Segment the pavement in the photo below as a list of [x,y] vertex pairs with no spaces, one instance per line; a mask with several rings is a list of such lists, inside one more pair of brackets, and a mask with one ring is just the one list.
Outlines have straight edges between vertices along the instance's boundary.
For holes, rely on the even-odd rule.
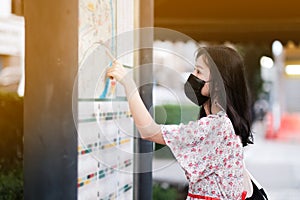
[[[266,134],[268,123],[265,121],[258,121],[253,124],[254,140],[255,145],[247,146],[245,149],[245,162],[248,170],[265,189],[268,195],[270,200],[300,200],[300,143],[298,139],[300,135],[300,125],[298,130],[294,124],[290,126],[286,121],[285,124],[286,129],[283,129],[278,133],[277,137],[267,138]],[[183,171],[176,161],[171,158],[161,158],[158,156],[154,156],[153,165],[153,181],[183,187],[187,185],[187,182]],[[290,127],[293,127],[293,132],[285,130]],[[286,137],[287,132],[293,137]],[[293,122],[298,122],[297,120],[293,119]]]

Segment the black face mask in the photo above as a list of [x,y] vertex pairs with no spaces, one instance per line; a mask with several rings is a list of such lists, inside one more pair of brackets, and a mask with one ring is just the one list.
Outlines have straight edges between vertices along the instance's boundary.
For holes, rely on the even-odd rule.
[[202,95],[201,92],[202,89],[205,84],[205,81],[200,79],[199,78],[192,74],[191,73],[188,79],[184,85],[184,91],[187,97],[194,103],[200,106],[204,103],[210,98]]

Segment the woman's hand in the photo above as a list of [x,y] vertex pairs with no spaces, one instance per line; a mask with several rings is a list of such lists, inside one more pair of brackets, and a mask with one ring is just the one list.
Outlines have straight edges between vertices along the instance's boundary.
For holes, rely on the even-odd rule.
[[112,79],[114,79],[121,83],[124,86],[128,85],[132,80],[131,76],[129,74],[123,66],[122,64],[115,60],[112,65],[112,66],[107,69],[107,76]]

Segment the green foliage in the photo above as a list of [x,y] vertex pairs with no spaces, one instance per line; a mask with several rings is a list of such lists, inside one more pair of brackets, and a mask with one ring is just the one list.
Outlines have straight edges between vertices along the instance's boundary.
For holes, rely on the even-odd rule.
[[23,170],[24,169],[20,168],[18,169],[17,169],[9,171],[6,173],[1,172],[0,175],[0,200],[18,200],[23,199]]
[[188,123],[189,121],[196,120],[198,116],[199,112],[199,108],[198,106],[188,105],[176,105],[169,104],[165,105],[155,106],[155,112],[154,117],[155,115],[155,121],[160,124],[171,124]]
[[171,187],[165,189],[163,188],[158,184],[154,184],[153,187],[153,200],[176,200],[178,196],[178,194],[177,190]]
[[9,200],[22,199],[23,193],[23,130],[23,98],[20,97],[15,93],[0,92],[0,200],[4,199]]

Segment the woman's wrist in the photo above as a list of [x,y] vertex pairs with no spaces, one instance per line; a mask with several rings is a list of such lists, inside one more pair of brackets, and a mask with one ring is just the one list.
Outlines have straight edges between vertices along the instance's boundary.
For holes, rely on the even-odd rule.
[[127,80],[126,82],[124,82],[123,86],[124,86],[127,98],[129,98],[137,89],[137,87],[133,79],[131,79]]

